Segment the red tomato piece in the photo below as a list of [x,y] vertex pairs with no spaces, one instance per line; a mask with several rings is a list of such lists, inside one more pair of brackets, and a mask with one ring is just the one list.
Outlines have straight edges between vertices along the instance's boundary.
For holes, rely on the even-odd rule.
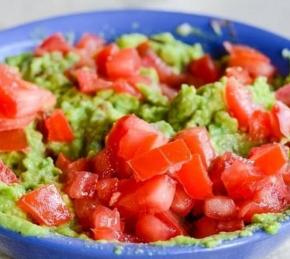
[[217,226],[217,221],[207,217],[205,216],[200,219],[194,222],[194,227],[193,236],[196,238],[202,238],[216,234],[220,231],[219,230]]
[[276,97],[276,99],[284,103],[285,105],[290,106],[290,84],[287,84],[277,90],[275,93]]
[[4,131],[0,131],[0,152],[22,151],[24,151],[27,147],[28,145],[26,135],[24,130],[22,129],[16,129],[14,130]]
[[17,183],[18,181],[17,177],[13,171],[9,168],[0,160],[0,182],[2,182],[6,184],[10,184]]
[[193,199],[202,199],[202,200],[207,198],[212,197],[212,183],[205,168],[201,159],[200,155],[194,153],[191,160],[183,165],[181,169],[175,175],[177,179],[183,187],[187,194]]
[[251,117],[253,113],[256,108],[253,103],[251,94],[248,88],[243,85],[238,81],[234,78],[228,78],[225,90],[225,97],[229,112],[238,120],[239,124],[242,129],[247,129],[249,126],[249,122]]
[[219,230],[220,231],[227,232],[231,232],[243,229],[245,225],[243,220],[241,219],[234,219],[232,220],[222,221],[218,221],[217,226],[217,227]]
[[104,149],[98,153],[92,160],[92,169],[93,173],[98,174],[100,179],[109,178],[113,177],[116,173],[116,172],[113,167],[110,160],[110,157],[107,150],[105,149]]
[[189,70],[192,75],[202,81],[202,84],[205,84],[217,81],[218,80],[220,76],[220,72],[214,61],[210,55],[207,54],[202,57],[196,60],[193,60],[189,65]]
[[176,182],[166,175],[161,176],[157,176],[141,184],[137,189],[137,190],[122,196],[121,197],[117,205],[120,210],[122,214],[130,215],[134,215],[139,214],[142,212],[156,212],[167,211],[171,206],[174,198]]
[[81,158],[77,160],[70,163],[67,167],[67,169],[65,173],[69,176],[69,175],[71,172],[82,171],[91,171],[90,168],[90,161],[86,158]]
[[251,138],[258,141],[262,141],[269,140],[271,136],[272,132],[270,131],[272,130],[271,125],[271,116],[269,112],[264,111],[260,110],[255,110],[257,111],[254,111],[249,121],[249,134]]
[[7,118],[3,116],[0,115],[0,131],[6,131],[18,129],[22,129],[24,128],[34,120],[36,116],[37,115],[34,114],[30,115],[24,116],[17,118]]
[[235,218],[237,215],[237,208],[235,204],[234,200],[225,196],[215,196],[206,200],[205,199],[204,208],[204,213],[207,217],[219,220],[227,220]]
[[108,179],[103,179],[99,180],[96,186],[96,189],[97,195],[99,199],[104,205],[108,206],[111,198],[114,192],[116,192],[118,188],[118,179],[116,178],[106,178]]
[[112,88],[113,88],[115,92],[120,93],[125,93],[129,94],[138,98],[141,98],[141,95],[140,91],[126,80],[124,79],[117,79],[113,84]]
[[81,171],[74,171],[76,172],[71,172],[68,181],[65,183],[64,190],[69,196],[70,198],[75,199],[79,199],[85,197],[91,197],[95,194],[98,180],[98,175],[89,172]]
[[55,33],[44,39],[41,43],[36,49],[34,53],[35,53],[35,55],[39,56],[43,55],[48,52],[53,52],[57,51],[62,53],[64,54],[70,51],[71,50],[71,46],[70,45],[61,33]]
[[114,209],[112,210],[106,207],[101,205],[97,205],[93,212],[91,216],[92,224],[92,228],[97,229],[95,228],[105,227],[110,228],[114,230],[119,231],[121,230],[120,219],[120,215],[117,209]]
[[97,69],[98,73],[99,74],[103,76],[107,76],[107,66],[106,68],[107,61],[111,59],[114,54],[118,53],[119,49],[117,45],[113,43],[106,46],[102,49],[100,51],[97,55],[96,60]]
[[287,138],[290,136],[290,108],[286,106],[286,105],[279,101],[278,100],[272,109],[272,125],[275,136],[279,139],[283,136]]
[[235,45],[225,41],[224,45],[226,49],[230,54],[229,61],[228,60],[229,66],[243,67],[242,68],[248,71],[251,76],[255,78],[259,76],[264,76],[270,79],[274,75],[275,69],[271,62],[269,58],[260,52],[255,49],[242,45]]
[[32,218],[37,224],[49,226],[56,226],[61,225],[71,220],[71,216],[68,209],[62,199],[61,195],[53,184],[43,186],[39,188],[27,193],[23,196],[22,196],[18,202],[18,206]]
[[199,154],[204,164],[204,166],[208,168],[212,161],[215,157],[215,152],[211,143],[210,140],[207,130],[204,128],[195,127],[197,128],[191,128],[183,130],[177,134],[176,139],[183,139],[189,148],[192,154]]
[[265,146],[260,152],[255,152],[257,153],[249,158],[254,162],[254,164],[263,174],[268,175],[273,175],[278,174],[282,171],[280,170],[286,169],[288,161],[288,157],[284,149],[281,144],[271,144],[273,145],[266,144],[266,148]]
[[176,190],[174,198],[170,209],[175,213],[180,216],[182,216],[184,217],[189,214],[195,203],[193,199],[186,194],[186,193],[180,185],[179,184],[176,186]]
[[243,69],[242,67],[228,67],[226,70],[226,76],[229,77],[233,77],[237,80],[242,84],[245,85],[251,85],[253,81],[251,77],[250,76],[248,71]]
[[78,82],[79,88],[80,91],[84,93],[91,94],[95,93],[100,90],[107,89],[112,87],[112,83],[103,79],[99,78],[98,77],[94,69],[81,68],[76,70],[75,69],[74,73]]
[[95,240],[99,240],[114,241],[119,240],[120,236],[121,236],[120,232],[115,230],[111,228],[105,227],[100,227],[92,229],[93,235],[93,239]]
[[161,220],[160,219],[153,215],[142,215],[138,220],[136,224],[136,235],[140,238],[146,242],[153,242],[158,241],[167,240],[174,236],[174,231]]
[[73,162],[62,153],[59,153],[57,159],[55,163],[56,167],[60,169],[64,172],[66,171],[69,165],[70,164]]
[[138,71],[141,66],[141,60],[136,49],[131,48],[127,48],[121,50],[115,54],[109,59],[107,61],[106,66],[107,74],[110,79],[127,78],[135,75],[138,74]]
[[74,135],[70,125],[65,116],[62,110],[58,109],[57,108],[45,121],[45,126],[48,133],[47,138],[48,141],[69,142],[73,141],[74,137]]
[[94,56],[98,51],[98,50],[104,46],[105,42],[103,38],[97,35],[96,35],[89,33],[84,33],[80,39],[76,44],[76,48],[85,50],[90,56]]
[[221,178],[223,182],[230,197],[234,199],[247,199],[252,198],[257,188],[258,182],[263,176],[257,172],[253,164],[249,161],[240,159],[235,161],[232,165],[226,168],[222,173]]

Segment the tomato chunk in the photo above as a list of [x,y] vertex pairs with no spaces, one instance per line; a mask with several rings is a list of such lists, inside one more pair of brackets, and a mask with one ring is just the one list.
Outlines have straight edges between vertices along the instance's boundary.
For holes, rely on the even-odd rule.
[[180,171],[176,172],[176,178],[184,188],[184,189],[189,196],[194,199],[204,199],[212,197],[212,183],[204,166],[201,159],[200,155],[194,153],[191,160],[183,165]]
[[272,109],[272,116],[273,114],[272,121],[272,125],[274,133],[279,140],[283,135],[286,138],[290,136],[290,108],[281,102],[277,101],[273,108]]
[[99,180],[96,186],[96,189],[97,195],[99,199],[104,205],[108,206],[111,198],[114,192],[116,192],[118,188],[118,179],[116,178],[109,178],[107,179],[103,179]]
[[53,112],[53,114],[45,120],[45,126],[48,134],[47,136],[47,140],[50,141],[67,142],[71,142],[74,138],[73,132],[62,110],[58,109]]
[[93,235],[94,240],[100,240],[115,241],[119,239],[121,235],[120,236],[120,232],[115,230],[111,228],[105,227],[100,227],[92,229]]
[[3,116],[0,115],[0,131],[6,131],[18,129],[23,129],[28,125],[35,119],[36,115],[35,114],[31,114],[33,115],[22,116],[18,118],[7,118]]
[[26,135],[24,130],[22,129],[16,129],[14,130],[4,131],[0,131],[0,152],[22,151],[24,151],[27,147],[28,145]]
[[97,52],[99,49],[103,47],[105,42],[103,38],[97,35],[96,35],[89,33],[84,33],[77,43],[75,44],[76,48],[84,50],[91,56],[94,56]]
[[120,215],[117,209],[112,210],[106,207],[101,205],[97,205],[93,212],[91,216],[92,222],[92,228],[97,229],[95,228],[105,227],[110,228],[114,230],[119,231],[121,230],[120,219]]
[[286,169],[287,163],[288,161],[286,152],[280,144],[276,144],[268,145],[268,144],[259,152],[255,152],[257,153],[249,158],[253,161],[254,161],[255,166],[264,174],[266,175],[270,175],[279,174],[283,168]]
[[228,67],[226,70],[226,76],[229,77],[233,77],[241,83],[241,84],[246,85],[250,85],[252,82],[253,81],[249,74],[247,70],[245,70],[241,67]]
[[8,184],[17,183],[18,181],[17,177],[13,171],[9,168],[0,160],[0,182],[2,182]]
[[237,209],[235,203],[232,199],[225,196],[216,196],[205,200],[204,208],[204,212],[207,217],[219,220],[225,220],[232,219],[237,216]]
[[59,153],[59,154],[55,163],[56,167],[62,170],[63,172],[66,171],[69,165],[70,164],[73,162],[62,153]]
[[99,74],[106,77],[108,74],[106,65],[108,60],[112,58],[112,56],[118,53],[119,49],[116,44],[113,43],[106,46],[102,49],[101,49],[97,55],[96,60],[97,69],[98,73]]
[[281,101],[282,102],[288,106],[289,108],[290,104],[290,84],[287,84],[277,90],[275,93],[277,100]]
[[219,230],[217,226],[217,221],[207,217],[205,216],[200,219],[194,222],[194,227],[193,236],[196,238],[202,238],[216,234],[220,231]]
[[189,213],[193,207],[195,202],[194,201],[191,197],[190,198],[179,184],[176,186],[176,190],[175,194],[174,199],[171,206],[171,210],[176,213],[176,214],[184,217],[189,214]]
[[231,220],[223,221],[218,221],[217,226],[217,228],[220,230],[218,231],[229,232],[240,230],[243,229],[245,225],[243,220],[241,219],[235,219]]
[[195,127],[197,128],[191,128],[183,130],[177,134],[176,138],[179,139],[183,139],[189,148],[192,154],[199,154],[203,162],[205,167],[209,167],[212,161],[215,157],[215,152],[211,143],[210,140],[207,130],[204,128]]
[[265,141],[270,139],[272,135],[271,116],[269,112],[264,111],[260,110],[255,110],[249,120],[249,135],[250,135],[252,139],[259,141]]
[[60,194],[54,185],[50,184],[39,188],[28,193],[21,197],[21,198],[18,202],[18,206],[32,218],[37,224],[49,226],[57,226],[68,222],[71,218],[69,211],[62,199]]
[[116,173],[111,163],[109,154],[107,149],[104,149],[98,153],[92,160],[92,171],[99,176],[100,179],[109,178],[113,177]]
[[120,93],[125,93],[129,94],[138,98],[141,98],[141,94],[139,90],[133,85],[128,82],[127,80],[123,79],[117,79],[113,84],[112,88],[113,88],[115,92]]
[[65,54],[71,50],[71,48],[70,44],[69,44],[61,33],[55,33],[48,37],[43,40],[41,44],[37,47],[35,51],[35,55],[39,56],[43,55],[48,52],[52,52],[57,51]]
[[133,76],[137,74],[139,69],[141,65],[141,60],[136,49],[131,48],[127,48],[121,50],[115,54],[109,59],[107,61],[106,66],[107,74],[110,79],[127,78],[131,76]]
[[89,172],[81,171],[74,171],[76,172],[71,172],[68,180],[65,185],[64,190],[69,196],[69,197],[73,199],[77,199],[85,197],[92,197],[96,191],[97,182],[98,180],[98,175]]

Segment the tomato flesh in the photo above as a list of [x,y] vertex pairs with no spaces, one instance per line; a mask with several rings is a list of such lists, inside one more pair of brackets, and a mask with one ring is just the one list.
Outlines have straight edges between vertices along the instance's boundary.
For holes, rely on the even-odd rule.
[[178,215],[185,217],[185,216],[189,214],[195,203],[193,199],[186,193],[182,187],[178,184],[176,187],[176,191],[175,194],[174,199],[171,206],[171,210]]
[[24,151],[28,146],[28,144],[25,131],[22,129],[13,129],[15,130],[4,131],[0,131],[0,153],[3,152],[20,151]]
[[0,160],[0,182],[2,182],[6,184],[10,184],[17,183],[18,181],[17,177],[13,171],[9,168]]

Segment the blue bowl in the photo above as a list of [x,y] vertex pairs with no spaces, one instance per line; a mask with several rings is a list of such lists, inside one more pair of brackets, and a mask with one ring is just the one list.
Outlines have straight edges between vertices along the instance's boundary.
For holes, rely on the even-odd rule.
[[[223,53],[222,42],[228,40],[250,45],[259,49],[268,55],[281,73],[285,74],[289,72],[288,62],[282,58],[281,53],[282,48],[290,48],[290,41],[286,39],[269,32],[243,24],[234,22],[226,22],[221,35],[215,34],[211,25],[213,20],[223,20],[218,18],[190,14],[156,11],[134,10],[122,10],[118,11],[103,11],[71,15],[38,21],[0,32],[0,59],[32,49],[41,37],[56,32],[71,33],[77,38],[84,32],[102,33],[107,40],[112,40],[118,35],[131,32],[137,32],[151,34],[168,31],[173,33],[178,38],[188,43],[201,42],[206,51],[218,56]],[[110,243],[105,244],[58,236],[40,237],[25,237],[15,232],[0,228],[0,251],[14,258],[32,258],[36,259],[49,258],[95,258],[99,259],[118,258],[135,258],[142,259],[151,256],[155,258],[189,259],[196,258],[200,259],[223,258],[237,259],[246,258],[263,258],[284,241],[290,233],[290,221],[285,221],[278,234],[271,236],[262,231],[257,231],[251,237],[238,238],[231,241],[226,241],[218,247],[209,249],[198,246],[157,246],[141,244],[126,244],[122,245]],[[186,37],[181,37],[175,33],[176,26],[186,22],[203,31]]]

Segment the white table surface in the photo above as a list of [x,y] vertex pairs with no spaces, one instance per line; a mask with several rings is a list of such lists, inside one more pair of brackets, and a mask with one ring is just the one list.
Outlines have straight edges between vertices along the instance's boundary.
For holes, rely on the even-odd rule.
[[[262,27],[290,38],[290,0],[104,0],[14,0],[0,0],[1,5],[0,12],[0,28],[5,28],[37,19],[67,13],[91,10],[115,8],[140,8],[161,9],[191,12],[215,15],[237,20]],[[289,240],[280,248],[272,253],[265,259],[286,259],[290,258],[290,236]],[[0,254],[0,259],[8,258],[3,255]]]

